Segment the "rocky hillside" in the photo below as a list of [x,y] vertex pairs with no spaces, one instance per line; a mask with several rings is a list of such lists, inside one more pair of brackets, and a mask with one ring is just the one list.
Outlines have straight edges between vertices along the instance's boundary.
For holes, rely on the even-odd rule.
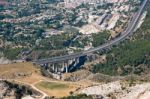
[[150,83],[139,83],[131,81],[126,81],[128,82],[122,81],[124,82],[120,81],[115,81],[117,82],[106,83],[108,84],[103,84],[96,86],[89,87],[84,89],[79,92],[80,93],[84,93],[88,95],[101,95],[105,98],[103,99],[149,99],[150,97]]
[[23,97],[30,96],[35,97],[39,95],[39,93],[26,86],[22,85],[19,85],[11,82],[5,81],[0,81],[0,99],[22,99]]

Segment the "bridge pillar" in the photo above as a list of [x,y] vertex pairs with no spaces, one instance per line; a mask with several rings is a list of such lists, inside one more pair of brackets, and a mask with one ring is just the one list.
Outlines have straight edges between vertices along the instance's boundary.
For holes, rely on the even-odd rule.
[[66,64],[65,69],[66,69],[65,72],[68,73],[68,66]]
[[79,63],[79,58],[75,58],[75,62],[78,63]]
[[52,64],[52,69],[55,73],[55,66],[56,65]]
[[87,56],[87,62],[90,62],[90,56]]
[[56,64],[53,64],[54,68],[54,72],[57,73],[58,71]]
[[63,66],[62,71],[68,73],[68,68],[69,64],[68,66],[68,61],[64,61],[63,64]]
[[61,72],[63,72],[63,71],[65,67],[65,62],[62,62]]

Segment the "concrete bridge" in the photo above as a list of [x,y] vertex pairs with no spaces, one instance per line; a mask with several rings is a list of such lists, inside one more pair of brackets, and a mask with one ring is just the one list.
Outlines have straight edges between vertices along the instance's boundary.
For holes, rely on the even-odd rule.
[[[50,68],[49,71],[52,72],[66,72],[70,71],[69,72],[77,68],[79,63],[86,60],[86,56],[89,54],[94,53],[92,52],[102,51],[111,47],[118,44],[119,43],[124,40],[131,35],[132,35],[136,27],[143,12],[145,7],[149,0],[144,0],[142,5],[140,7],[138,11],[133,17],[131,21],[129,22],[127,27],[121,34],[121,35],[113,40],[110,41],[104,44],[94,48],[84,51],[76,53],[75,53],[68,55],[54,57],[52,58],[44,59],[33,61],[34,64],[35,62],[35,64],[43,66],[45,68]],[[71,64],[71,68],[70,66]]]

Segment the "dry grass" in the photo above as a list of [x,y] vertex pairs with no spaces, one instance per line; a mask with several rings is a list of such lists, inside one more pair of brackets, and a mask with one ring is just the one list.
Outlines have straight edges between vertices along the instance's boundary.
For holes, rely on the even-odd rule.
[[[47,95],[52,96],[59,97],[57,98],[70,95],[70,92],[73,91],[74,91],[79,88],[84,87],[89,85],[90,84],[84,81],[85,82],[72,82],[58,81],[53,79],[47,78],[41,75],[40,70],[35,66],[31,63],[26,63],[27,62],[23,63],[16,63],[4,65],[0,65],[0,79],[10,79],[10,80],[12,79],[20,83],[33,85],[34,86],[40,90],[46,93]],[[47,86],[42,86],[43,81],[44,82],[48,83],[47,84],[49,88],[47,88]],[[26,75],[19,75],[19,76],[15,74],[19,74],[18,73],[22,74],[22,73]],[[50,85],[52,82],[54,86],[50,86]],[[59,88],[60,87],[62,88]]]
[[17,63],[2,65],[0,65],[0,78],[3,79],[15,79],[21,77],[21,78],[24,77],[30,76],[34,73],[38,73],[39,70],[32,65],[34,64],[30,63],[25,63],[27,62],[23,63]]
[[43,81],[38,83],[35,85],[38,89],[39,89],[46,93],[50,96],[54,96],[58,98],[70,95],[70,92],[75,91],[79,86],[78,85],[65,82],[49,82],[45,81],[47,82]]

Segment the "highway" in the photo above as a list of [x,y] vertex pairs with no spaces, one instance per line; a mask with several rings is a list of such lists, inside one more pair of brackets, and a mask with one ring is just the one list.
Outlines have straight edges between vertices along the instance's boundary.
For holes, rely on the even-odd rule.
[[77,58],[81,56],[87,55],[87,54],[102,50],[103,50],[110,47],[111,46],[115,45],[126,39],[127,37],[133,33],[135,28],[138,23],[139,20],[146,5],[148,1],[149,0],[144,0],[143,3],[136,14],[134,15],[132,19],[128,24],[127,28],[121,33],[121,35],[113,40],[110,41],[104,44],[94,48],[88,49],[90,50],[83,51],[76,53],[75,53],[68,55],[54,57],[46,59],[44,59],[33,61],[33,63],[40,64],[52,63],[56,63],[67,60]]

